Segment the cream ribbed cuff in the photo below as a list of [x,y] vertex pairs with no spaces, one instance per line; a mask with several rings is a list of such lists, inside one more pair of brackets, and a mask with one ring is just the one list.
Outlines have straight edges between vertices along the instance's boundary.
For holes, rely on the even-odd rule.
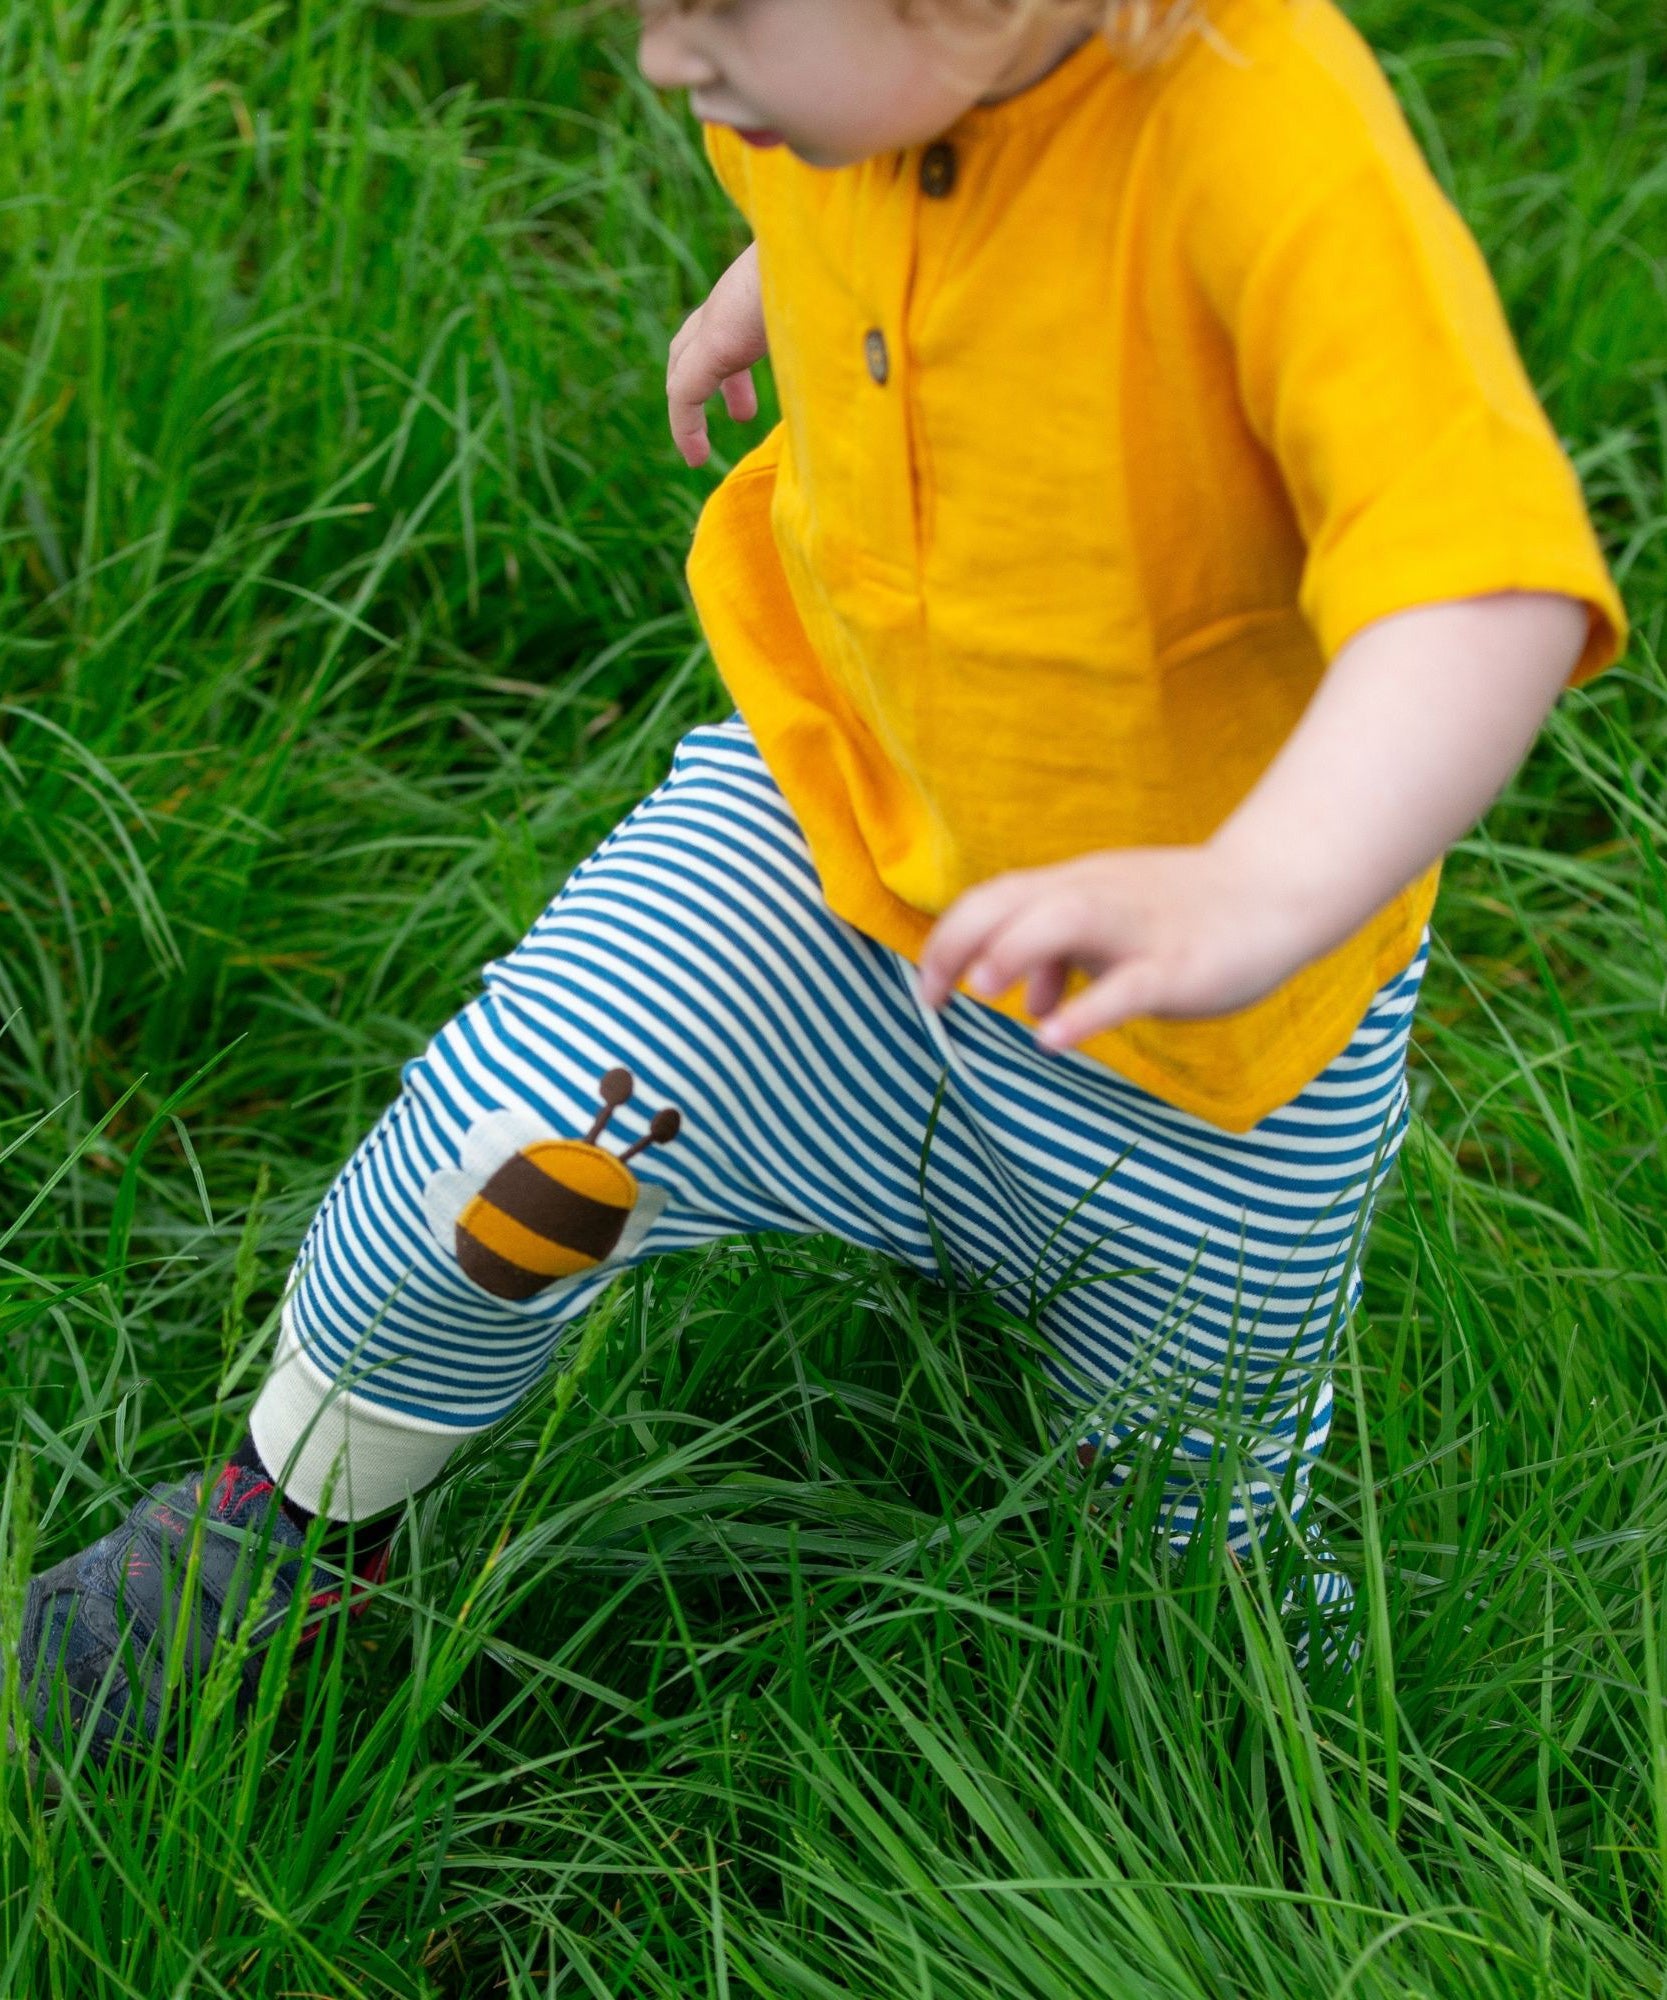
[[[476,1432],[377,1408],[323,1373],[302,1348],[292,1328],[288,1303],[273,1366],[249,1415],[249,1427],[262,1463],[274,1474],[285,1497],[304,1508],[339,1522],[362,1520],[394,1506],[438,1477],[451,1453]],[[330,1485],[328,1506],[324,1505],[326,1483]]]

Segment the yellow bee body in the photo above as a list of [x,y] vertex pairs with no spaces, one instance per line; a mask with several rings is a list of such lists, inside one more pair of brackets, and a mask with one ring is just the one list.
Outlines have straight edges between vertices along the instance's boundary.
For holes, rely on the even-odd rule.
[[[436,1175],[424,1200],[438,1240],[453,1250],[465,1275],[495,1298],[526,1301],[559,1280],[579,1277],[612,1256],[629,1236],[639,1238],[650,1219],[639,1182],[625,1161],[644,1147],[676,1137],[680,1114],[667,1108],[655,1115],[647,1135],[621,1155],[608,1154],[595,1142],[616,1107],[629,1100],[633,1086],[629,1071],[614,1068],[601,1079],[603,1108],[584,1140],[541,1136],[517,1145],[507,1156],[492,1134],[504,1129],[500,1121],[488,1121],[465,1142],[465,1173]],[[654,1213],[663,1203],[663,1191],[655,1189]]]

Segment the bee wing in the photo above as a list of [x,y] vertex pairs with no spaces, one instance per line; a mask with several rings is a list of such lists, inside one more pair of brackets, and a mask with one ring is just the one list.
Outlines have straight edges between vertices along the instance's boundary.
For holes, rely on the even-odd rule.
[[619,1242],[608,1261],[617,1262],[626,1260],[633,1254],[667,1204],[669,1190],[654,1183],[639,1180],[637,1199],[624,1225]]
[[421,1202],[425,1219],[435,1241],[449,1257],[455,1253],[457,1223],[468,1202],[479,1190],[483,1180],[480,1175],[443,1170],[431,1177],[422,1190]]
[[459,1147],[459,1169],[438,1171],[424,1186],[421,1199],[424,1216],[434,1240],[448,1256],[456,1254],[456,1226],[466,1206],[500,1167],[524,1149],[557,1136],[545,1123],[520,1108],[508,1108],[485,1115],[468,1128]]
[[459,1149],[460,1166],[463,1172],[474,1176],[477,1188],[512,1157],[529,1147],[558,1138],[552,1127],[520,1107],[509,1107],[486,1115],[468,1127]]

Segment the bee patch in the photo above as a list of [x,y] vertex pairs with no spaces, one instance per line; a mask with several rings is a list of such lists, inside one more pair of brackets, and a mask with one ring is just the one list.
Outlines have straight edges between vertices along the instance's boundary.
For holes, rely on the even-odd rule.
[[521,1109],[491,1113],[468,1129],[461,1146],[461,1169],[436,1174],[423,1190],[423,1209],[432,1235],[472,1282],[494,1297],[522,1303],[565,1281],[580,1279],[606,1260],[630,1256],[666,1204],[665,1189],[640,1183],[626,1162],[650,1145],[670,1143],[681,1128],[680,1112],[666,1107],[655,1114],[647,1134],[619,1155],[608,1153],[597,1142],[616,1108],[630,1100],[634,1080],[626,1068],[614,1068],[600,1079],[601,1109],[584,1139],[559,1136]]

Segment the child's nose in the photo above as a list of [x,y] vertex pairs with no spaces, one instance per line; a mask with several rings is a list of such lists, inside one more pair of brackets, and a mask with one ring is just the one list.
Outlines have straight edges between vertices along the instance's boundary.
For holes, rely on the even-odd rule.
[[652,86],[662,90],[702,88],[716,80],[716,70],[711,61],[689,46],[682,16],[668,10],[644,21],[640,32],[638,62],[641,73]]

